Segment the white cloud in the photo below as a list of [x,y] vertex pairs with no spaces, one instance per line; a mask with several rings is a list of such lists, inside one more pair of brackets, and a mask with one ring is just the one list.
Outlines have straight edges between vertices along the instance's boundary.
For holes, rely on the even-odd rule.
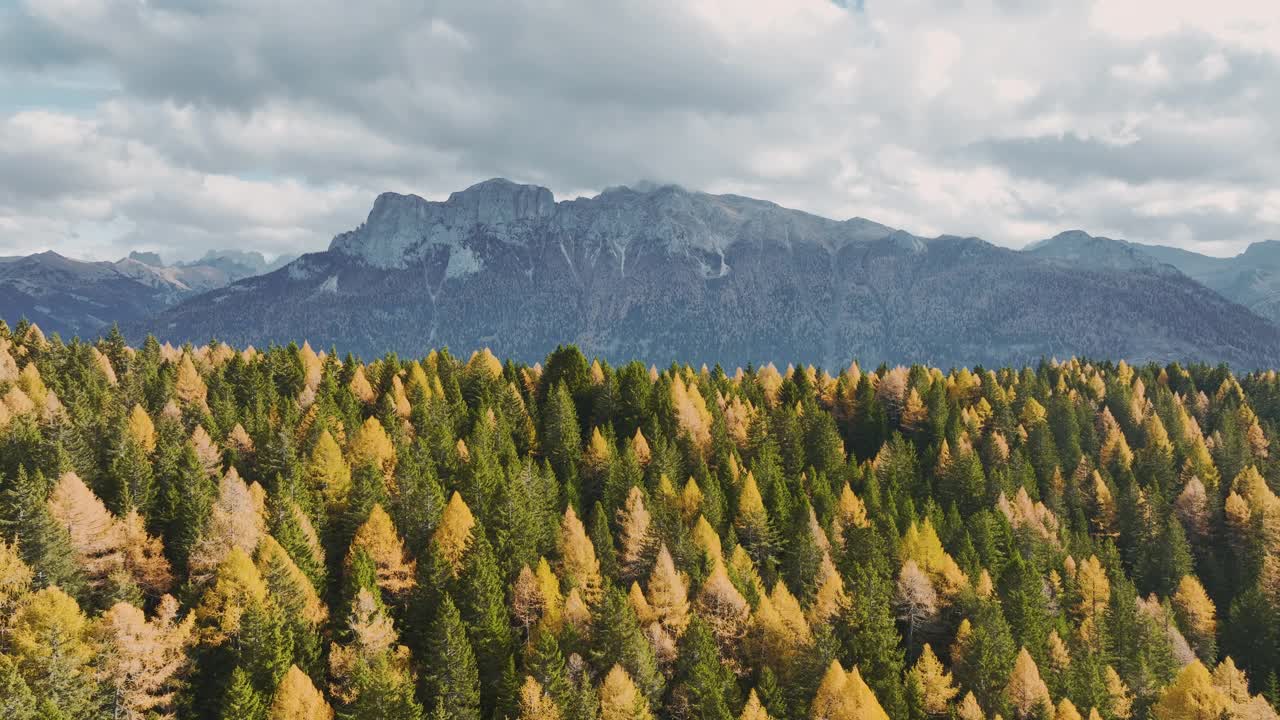
[[492,175],[546,184],[564,198],[644,177],[715,191],[741,192],[835,217],[859,215],[917,232],[971,234],[1016,247],[1067,227],[1228,252],[1280,232],[1273,189],[1280,177],[1280,138],[1270,118],[1280,113],[1280,12],[1271,3],[1120,0],[872,0],[859,12],[825,0],[666,0],[642,5],[584,0],[414,3],[311,0],[128,3],[31,0],[0,16],[0,79],[37,77],[52,83],[92,77],[97,87],[82,108],[32,96],[0,120],[0,255],[47,247],[111,258],[135,243],[186,256],[216,245],[293,252],[323,247],[332,235],[359,223],[376,193],[389,189],[438,197]]

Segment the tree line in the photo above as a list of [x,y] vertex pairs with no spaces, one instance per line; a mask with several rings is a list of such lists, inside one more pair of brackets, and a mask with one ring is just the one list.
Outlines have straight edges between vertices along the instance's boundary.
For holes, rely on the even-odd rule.
[[611,365],[565,345],[534,366],[502,361],[485,349],[463,358],[442,349],[416,360],[390,355],[369,361],[309,347],[129,346],[116,330],[93,342],[47,337],[33,324],[0,325],[0,718],[70,718],[566,720],[860,720],[864,719],[1275,720],[1280,697],[1280,465],[1270,447],[1280,421],[1280,381],[1273,370],[1237,377],[1228,368],[1071,360],[1000,369],[751,367],[740,369]]

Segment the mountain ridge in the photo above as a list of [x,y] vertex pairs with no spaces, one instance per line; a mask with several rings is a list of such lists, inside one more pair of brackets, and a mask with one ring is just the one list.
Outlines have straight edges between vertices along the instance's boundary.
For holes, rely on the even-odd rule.
[[364,224],[336,236],[326,251],[305,255],[285,267],[182,302],[132,330],[155,332],[167,340],[204,342],[213,337],[241,344],[310,340],[315,345],[341,344],[375,356],[387,351],[415,353],[440,344],[470,349],[491,345],[498,354],[537,359],[561,342],[575,342],[602,356],[740,364],[779,356],[833,366],[851,358],[946,365],[999,364],[1075,354],[1145,360],[1201,360],[1259,367],[1280,360],[1280,329],[1161,263],[1132,268],[1084,267],[995,246],[981,239],[944,236],[926,239],[866,219],[833,220],[743,196],[707,194],[665,184],[641,192],[623,185],[594,196],[557,201],[548,189],[494,178],[438,201],[391,193],[379,195]]

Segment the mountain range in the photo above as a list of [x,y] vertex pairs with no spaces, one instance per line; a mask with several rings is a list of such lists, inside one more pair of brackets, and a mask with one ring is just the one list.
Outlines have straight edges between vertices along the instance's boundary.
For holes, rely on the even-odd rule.
[[207,291],[223,287],[238,280],[271,271],[292,261],[291,255],[268,262],[260,253],[230,250],[209,252],[200,260],[166,265],[156,253],[133,252],[116,262],[94,262],[71,259],[51,251],[20,257],[0,257],[0,316],[11,322],[24,318],[36,323],[44,330],[67,336],[97,336],[114,322],[125,324],[145,321],[162,308]]
[[442,345],[464,352],[486,345],[500,355],[535,360],[562,342],[575,342],[590,354],[663,363],[678,360],[736,365],[773,359],[838,366],[850,360],[966,365],[1032,362],[1042,357],[1080,355],[1145,361],[1196,360],[1256,368],[1280,362],[1280,328],[1244,305],[1246,291],[1225,260],[1150,254],[1140,246],[1068,232],[1020,253],[971,237],[920,237],[866,219],[832,220],[747,197],[692,192],[673,185],[610,188],[596,196],[557,202],[548,189],[494,178],[453,194],[443,202],[387,192],[377,198],[364,224],[334,238],[327,250],[302,256],[285,267],[184,300],[126,326],[133,337],[149,331],[166,340],[204,342],[214,337],[240,345],[308,339],[314,346],[338,345],[369,356],[391,351],[412,355]]
[[997,365],[1076,355],[1145,361],[1194,360],[1260,368],[1280,361],[1280,242],[1257,243],[1237,258],[1217,258],[1068,231],[1016,252],[972,237],[921,237],[865,219],[833,220],[745,197],[695,192],[673,185],[618,186],[593,196],[558,202],[546,188],[494,178],[437,202],[389,192],[377,197],[365,223],[334,238],[327,250],[269,263],[258,253],[212,252],[198,261],[166,265],[154,254],[136,252],[117,262],[81,262],[50,253],[0,260],[0,315],[11,322],[26,316],[50,333],[93,335],[117,321],[134,340],[150,332],[167,341],[203,343],[214,337],[238,345],[308,340],[315,346],[337,345],[368,356],[448,346],[464,353],[484,345],[505,356],[534,361],[562,342],[574,342],[590,354],[662,364],[675,360],[732,366],[777,359],[836,367],[855,357],[867,362],[921,362],[936,365]]

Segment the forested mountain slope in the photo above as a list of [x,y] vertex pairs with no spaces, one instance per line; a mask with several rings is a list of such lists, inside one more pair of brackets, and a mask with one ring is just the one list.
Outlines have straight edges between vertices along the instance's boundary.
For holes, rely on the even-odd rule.
[[1271,240],[1253,243],[1242,253],[1233,257],[1212,257],[1177,248],[1141,244],[1101,237],[1094,237],[1080,231],[1071,231],[1040,242],[1026,250],[1040,258],[1052,259],[1067,266],[1123,270],[1141,267],[1175,269],[1225,297],[1244,306],[1273,322],[1280,322],[1280,241]]
[[465,360],[443,351],[365,361],[297,348],[127,346],[120,335],[67,345],[24,323],[0,328],[0,718],[307,718],[663,720],[1042,719],[1275,720],[1280,694],[1280,464],[1276,459],[1280,380],[1274,371],[1235,376],[1222,367],[1064,361],[1025,368],[943,371],[927,367],[722,370],[590,361],[572,346],[555,350],[542,365],[505,364],[485,350]]
[[489,346],[499,353],[532,363],[565,340],[611,359],[736,365],[775,359],[834,365],[853,355],[875,362],[921,362],[942,366],[1019,364],[1053,356],[1100,355],[1137,361],[1226,361],[1249,369],[1280,363],[1280,329],[1180,274],[1140,268],[1074,268],[970,238],[923,239],[862,219],[837,222],[744,197],[690,192],[674,186],[609,189],[595,197],[556,203],[547,189],[492,179],[438,202],[388,193],[378,197],[365,225],[335,238],[327,252],[306,255],[283,269],[189,300],[152,320],[128,325],[126,334],[140,339],[149,331],[174,342],[220,339],[241,345],[308,340],[319,348],[336,345],[369,355],[391,350],[414,355],[440,345],[466,349]]

